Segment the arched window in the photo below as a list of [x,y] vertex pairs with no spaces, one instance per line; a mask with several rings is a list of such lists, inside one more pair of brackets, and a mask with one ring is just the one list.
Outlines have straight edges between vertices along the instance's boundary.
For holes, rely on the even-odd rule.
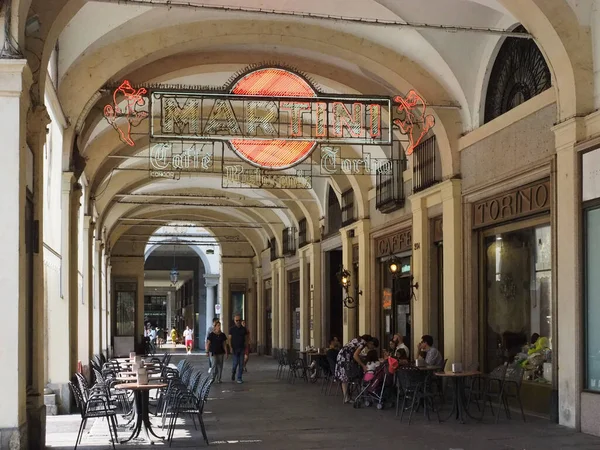
[[[521,104],[551,87],[551,74],[543,56],[533,39],[507,37],[502,45],[493,65],[487,89],[484,120],[486,123]],[[522,26],[518,26],[513,32],[527,33],[526,29]]]

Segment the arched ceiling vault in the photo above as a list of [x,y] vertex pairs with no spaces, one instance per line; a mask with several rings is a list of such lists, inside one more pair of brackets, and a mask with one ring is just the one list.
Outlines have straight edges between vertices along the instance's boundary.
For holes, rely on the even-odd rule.
[[[295,223],[303,216],[310,217],[311,236],[317,236],[318,223],[325,206],[313,201],[317,196],[312,192],[268,191],[260,194],[290,200],[288,209],[276,212],[233,209],[185,208],[122,204],[115,201],[115,196],[140,191],[177,192],[163,183],[150,183],[142,177],[113,172],[119,161],[106,158],[112,154],[128,155],[114,134],[102,129],[98,106],[103,101],[98,92],[106,83],[129,77],[135,82],[163,81],[209,72],[214,64],[249,64],[271,59],[288,64],[357,92],[379,94],[403,93],[414,87],[431,104],[458,104],[461,110],[432,109],[437,121],[436,130],[446,176],[459,172],[456,139],[475,125],[481,89],[478,76],[491,62],[484,60],[485,50],[500,37],[491,35],[451,34],[406,28],[382,27],[319,20],[239,13],[123,6],[77,0],[12,0],[19,46],[24,49],[34,76],[32,98],[39,103],[43,96],[46,79],[44,70],[60,36],[58,95],[71,126],[65,131],[64,168],[70,170],[73,141],[81,130],[78,147],[88,159],[87,176],[91,180],[90,193],[99,209],[101,223],[109,230],[112,243],[128,228],[120,220],[124,215],[152,218],[162,215],[232,221],[241,217],[248,221],[268,220],[264,228],[240,230],[258,255],[263,250],[265,237],[276,236],[281,247],[281,232],[284,222]],[[452,25],[492,27],[499,23],[520,22],[532,33],[546,57],[553,75],[557,95],[559,121],[593,110],[592,56],[589,27],[582,27],[573,9],[577,7],[564,0],[429,0],[427,9],[416,2],[399,2],[391,0],[363,0],[359,2],[310,0],[291,6],[278,0],[262,0],[261,6],[274,8],[293,7],[302,12],[337,14],[342,9],[349,16]],[[368,193],[373,181],[368,177],[340,177],[331,181],[338,191],[351,186],[357,194],[360,215],[368,214]],[[30,35],[25,35],[26,18],[38,16],[40,27]],[[211,3],[253,6],[253,0],[204,0]],[[87,128],[75,131],[75,125],[84,121]]]

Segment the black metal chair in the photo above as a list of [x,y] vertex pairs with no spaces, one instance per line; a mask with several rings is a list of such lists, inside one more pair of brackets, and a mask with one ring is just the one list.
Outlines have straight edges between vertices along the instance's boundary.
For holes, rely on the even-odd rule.
[[183,414],[187,414],[191,416],[195,427],[197,429],[194,417],[195,415],[198,419],[205,443],[208,445],[209,443],[203,418],[204,407],[207,401],[211,386],[214,380],[213,376],[207,376],[198,384],[193,392],[186,392],[178,396],[171,412],[171,417],[168,428],[167,436],[167,440],[171,446],[173,439],[175,427],[178,417]]
[[[484,380],[484,389],[481,396],[483,403],[483,407],[481,413],[481,420],[484,417],[487,404],[489,404],[496,423],[498,422],[500,414],[500,407],[504,406],[504,394],[505,378],[508,366],[509,364],[505,363],[492,370],[492,372],[483,378]],[[493,401],[495,400],[498,404],[498,414],[494,413]],[[470,397],[474,393],[471,389]],[[469,398],[468,403],[470,403],[472,398]]]
[[[430,389],[431,383],[430,378],[432,373],[428,371],[423,371],[416,367],[412,366],[405,366],[399,368],[396,373],[397,379],[396,417],[400,411],[400,420],[402,421],[404,413],[407,409],[410,409],[409,419],[408,424],[410,425],[413,413],[419,408],[422,402],[424,409],[424,413],[429,420],[430,418],[429,413],[431,409],[436,413],[439,423],[440,421],[439,410],[434,406],[434,396]],[[403,394],[402,404],[400,404],[400,395]]]
[[110,436],[113,449],[115,449],[115,442],[118,439],[117,430],[116,411],[110,407],[108,398],[103,394],[99,392],[90,394],[86,397],[77,384],[69,381],[68,385],[72,395],[75,399],[76,404],[81,414],[81,421],[74,449],[76,450],[82,438],[88,419],[93,418],[106,418],[109,429]]
[[298,358],[289,364],[289,374],[288,381],[294,385],[297,378],[301,378],[308,382],[308,369],[305,362],[302,358]]
[[526,418],[521,399],[520,393],[524,372],[524,368],[518,364],[515,363],[507,367],[507,368],[504,380],[503,399],[504,408],[508,419],[511,419],[509,404],[509,399],[513,398],[516,400],[520,408],[521,414],[524,422],[526,422]]

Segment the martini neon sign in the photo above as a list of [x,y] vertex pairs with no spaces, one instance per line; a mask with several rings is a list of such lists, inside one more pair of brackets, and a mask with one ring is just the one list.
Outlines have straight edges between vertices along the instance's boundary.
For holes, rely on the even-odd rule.
[[[113,93],[114,104],[105,106],[105,117],[119,133],[122,141],[131,146],[135,145],[131,135],[131,128],[148,116],[150,141],[178,140],[198,142],[213,141],[225,141],[242,160],[261,169],[281,170],[295,166],[309,157],[318,144],[390,146],[393,138],[392,127],[397,125],[401,132],[410,135],[408,155],[434,124],[433,116],[426,114],[425,102],[413,91],[404,97],[333,95],[321,93],[305,78],[286,69],[275,67],[267,67],[249,71],[232,82],[228,89],[220,91],[206,91],[134,89],[127,80]],[[119,106],[118,96],[126,99],[124,106]],[[145,102],[147,92],[149,102]]]

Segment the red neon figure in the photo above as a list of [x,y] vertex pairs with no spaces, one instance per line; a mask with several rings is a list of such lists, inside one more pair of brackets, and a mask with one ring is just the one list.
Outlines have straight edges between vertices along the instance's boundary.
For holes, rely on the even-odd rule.
[[[398,126],[404,134],[408,135],[409,140],[409,144],[406,150],[406,155],[411,155],[416,147],[427,133],[435,124],[435,118],[431,115],[426,115],[426,105],[423,99],[413,90],[410,90],[406,97],[396,96],[393,101],[397,106],[399,113],[404,113],[403,119],[393,119],[394,124]],[[417,125],[422,123],[420,134]]]
[[[148,113],[144,111],[136,111],[136,105],[141,106],[145,106],[145,100],[144,96],[148,91],[144,88],[140,88],[136,91],[131,85],[129,81],[125,80],[113,93],[113,105],[106,105],[104,108],[104,116],[108,122],[112,125],[114,129],[118,131],[122,141],[130,146],[136,146],[131,137],[131,128],[139,125],[143,119],[148,118]],[[124,111],[119,107],[117,97],[121,93],[127,101],[127,104]],[[127,122],[126,129],[117,123],[118,117],[124,117]]]

